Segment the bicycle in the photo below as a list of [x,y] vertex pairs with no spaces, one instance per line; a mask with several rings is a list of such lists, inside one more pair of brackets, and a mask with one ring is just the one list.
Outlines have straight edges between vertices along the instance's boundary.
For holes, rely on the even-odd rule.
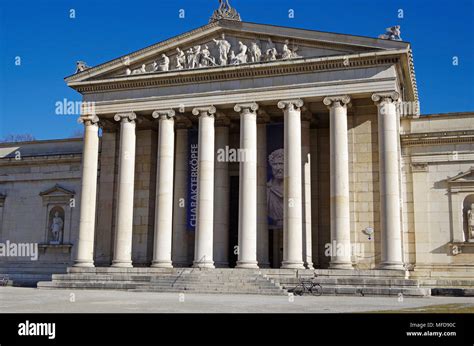
[[7,286],[9,282],[9,278],[8,275],[4,275],[6,276],[2,276],[0,279],[0,286]]
[[318,283],[316,283],[312,280],[300,280],[300,283],[293,289],[293,293],[296,295],[300,295],[301,296],[305,294],[305,293],[309,293],[313,295],[314,296],[321,296],[323,292],[322,286]]

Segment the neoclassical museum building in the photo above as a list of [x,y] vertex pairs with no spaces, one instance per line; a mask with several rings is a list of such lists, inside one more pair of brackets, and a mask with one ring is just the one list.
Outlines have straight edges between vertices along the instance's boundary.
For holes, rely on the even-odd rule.
[[427,278],[474,278],[474,113],[428,114],[421,116],[411,44],[400,39],[400,27],[391,27],[380,37],[365,37],[244,22],[227,1],[222,1],[207,25],[93,67],[78,61],[76,73],[65,78],[67,85],[82,95],[84,104],[79,120],[84,126],[84,139],[72,139],[0,144],[0,243],[39,243],[39,254],[36,262],[24,257],[0,257],[0,273],[19,279],[51,280],[50,274],[71,273],[161,273],[186,272],[177,268],[223,272],[223,268],[235,268],[228,273],[315,272],[331,275],[360,275],[380,277]]

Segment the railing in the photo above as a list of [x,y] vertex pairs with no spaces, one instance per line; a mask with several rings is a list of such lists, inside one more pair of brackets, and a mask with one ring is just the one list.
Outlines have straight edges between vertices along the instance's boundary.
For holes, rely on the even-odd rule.
[[[174,286],[179,279],[181,278],[185,270],[184,268],[181,272],[172,283],[172,287],[174,287]],[[194,263],[200,263],[204,260],[206,256],[204,255],[197,261]],[[194,265],[192,269],[189,273],[190,274],[192,274],[196,268]],[[200,270],[201,270],[201,268],[197,268]]]

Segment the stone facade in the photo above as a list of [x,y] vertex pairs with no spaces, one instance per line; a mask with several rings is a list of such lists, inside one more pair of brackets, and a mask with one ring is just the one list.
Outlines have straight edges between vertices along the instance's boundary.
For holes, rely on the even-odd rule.
[[[80,118],[85,127],[84,140],[52,141],[18,144],[24,159],[14,160],[15,144],[2,145],[0,192],[0,240],[49,243],[48,230],[55,205],[74,197],[76,206],[58,214],[65,224],[61,244],[45,246],[37,264],[54,272],[72,264],[77,267],[110,266],[122,268],[149,266],[159,268],[194,266],[204,268],[219,267],[309,269],[315,268],[411,271],[413,275],[456,269],[462,274],[472,270],[474,222],[469,221],[474,195],[473,143],[474,112],[419,116],[417,109],[406,113],[402,107],[419,103],[410,44],[399,40],[368,38],[262,25],[221,18],[190,32],[95,67],[88,67],[65,79],[68,84],[95,105],[93,112],[84,112]],[[267,209],[269,164],[267,149],[269,125],[282,124],[282,217],[280,226],[271,228]],[[188,186],[190,130],[197,131],[197,207],[195,232],[187,229]],[[218,151],[226,148],[254,154],[239,162],[218,160]],[[0,269],[11,272],[12,265],[0,258]],[[33,146],[37,152],[25,155]],[[280,188],[274,171],[275,187]]]

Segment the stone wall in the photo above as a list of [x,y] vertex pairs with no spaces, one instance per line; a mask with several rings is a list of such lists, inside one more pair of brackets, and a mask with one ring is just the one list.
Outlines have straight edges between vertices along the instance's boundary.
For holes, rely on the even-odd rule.
[[[74,244],[77,238],[79,216],[81,173],[81,162],[82,140],[78,139],[56,140],[0,144],[0,195],[3,195],[0,222],[0,243],[31,243],[38,244],[38,256],[37,261],[27,257],[0,257],[0,273],[24,273],[29,272],[44,273],[61,271],[71,264],[74,254]],[[60,244],[51,245],[52,238],[51,227],[53,214],[59,209],[63,223],[63,227]]]
[[[417,119],[403,119],[402,124],[402,154],[404,163],[403,177],[406,182],[404,205],[407,227],[409,231],[410,258],[416,269],[441,270],[461,268],[463,270],[474,267],[474,248],[467,244],[464,232],[465,222],[463,210],[463,204],[468,196],[474,197],[474,177],[470,170],[474,165],[474,140],[472,132],[474,128],[474,118],[472,113],[459,113],[424,116]],[[458,243],[461,254],[453,255],[452,243]],[[461,173],[466,173],[466,175],[452,182],[448,181]]]

